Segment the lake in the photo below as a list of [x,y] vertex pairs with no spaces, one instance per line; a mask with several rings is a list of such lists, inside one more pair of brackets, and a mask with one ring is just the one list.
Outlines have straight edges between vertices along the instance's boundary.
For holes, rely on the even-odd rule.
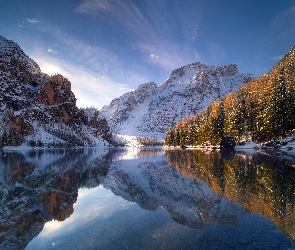
[[149,148],[129,148],[125,149],[77,149],[41,150],[17,152],[2,152],[0,158],[0,249],[7,249],[175,249],[295,249],[295,165],[292,156],[277,157],[267,152],[256,152],[249,154],[242,152],[231,152],[224,154],[214,150],[192,150]]

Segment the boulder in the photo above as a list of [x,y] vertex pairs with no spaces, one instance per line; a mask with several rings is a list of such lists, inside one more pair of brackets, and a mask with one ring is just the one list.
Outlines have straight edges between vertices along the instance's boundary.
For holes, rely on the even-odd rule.
[[220,144],[220,148],[221,150],[225,150],[234,149],[234,148],[236,145],[235,139],[232,136],[228,135],[226,136],[224,136],[221,141]]

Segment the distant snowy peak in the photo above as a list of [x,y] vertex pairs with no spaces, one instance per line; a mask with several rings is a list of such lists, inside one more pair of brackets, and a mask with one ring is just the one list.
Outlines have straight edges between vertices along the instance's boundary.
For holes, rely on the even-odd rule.
[[206,71],[213,70],[215,70],[216,69],[212,66],[207,66],[199,62],[194,63],[190,64],[189,64],[180,68],[173,70],[169,77],[168,78],[162,85],[167,86],[167,85],[172,86],[170,85],[175,86],[175,82],[176,83],[184,82],[186,83],[188,82],[184,80],[190,79],[194,79],[197,75],[197,74],[201,74]]
[[253,74],[240,74],[236,64],[232,64],[225,66],[216,67],[212,66],[207,66],[199,62],[195,62],[174,70],[172,72],[166,81],[158,87],[155,83],[148,83],[141,85],[134,91],[127,93],[111,102],[110,105],[103,107],[102,112],[107,119],[112,131],[120,134],[137,136],[141,135],[146,136],[155,136],[162,139],[169,126],[173,125],[178,121],[185,117],[192,116],[202,111],[215,100],[222,97],[239,88],[243,83],[247,83],[253,80]]
[[161,86],[164,87],[178,87],[187,85],[191,86],[195,86],[205,84],[211,85],[215,87],[221,88],[220,90],[222,93],[224,89],[226,92],[235,90],[238,87],[244,82],[248,82],[253,79],[253,75],[248,73],[249,74],[239,74],[238,68],[236,64],[232,64],[224,66],[215,67],[205,65],[199,62],[196,62],[182,67],[172,71],[172,72],[168,78]]

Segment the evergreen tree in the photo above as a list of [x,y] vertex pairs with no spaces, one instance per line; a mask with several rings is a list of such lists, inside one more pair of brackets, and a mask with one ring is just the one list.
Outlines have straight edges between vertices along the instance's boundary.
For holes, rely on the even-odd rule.
[[284,67],[282,66],[278,75],[279,76],[274,76],[271,80],[271,87],[269,91],[269,95],[265,97],[267,101],[265,104],[264,116],[265,118],[264,127],[264,131],[269,139],[277,139],[282,136],[284,136],[287,130],[287,113],[288,108],[286,88],[286,82],[284,74]]
[[200,145],[209,142],[212,144],[217,144],[219,140],[224,134],[228,134],[239,140],[255,135],[259,137],[259,141],[263,141],[271,139],[277,139],[285,136],[288,132],[295,128],[295,69],[294,65],[295,45],[290,52],[268,73],[248,84],[245,84],[235,92],[230,94],[224,99],[214,102],[202,112],[190,119],[186,118],[176,124],[174,131],[176,145],[188,144],[193,145]]
[[191,120],[191,128],[192,126],[191,137],[192,145],[195,146],[200,144],[200,116],[198,115],[196,116],[194,116]]
[[274,101],[275,105],[274,122],[275,136],[276,138],[281,137],[285,135],[288,128],[287,123],[288,104],[287,100],[286,83],[285,75],[284,70],[284,66],[282,66],[278,78],[276,79],[275,86],[275,99]]
[[171,146],[175,146],[175,132],[174,128],[170,127],[167,132],[165,138],[165,145]]
[[212,130],[211,134],[211,138],[210,142],[214,145],[218,145],[220,142],[224,134],[224,125],[225,113],[224,108],[223,99],[218,102],[216,102],[216,106],[214,108],[217,109],[212,112],[212,126],[211,130]]

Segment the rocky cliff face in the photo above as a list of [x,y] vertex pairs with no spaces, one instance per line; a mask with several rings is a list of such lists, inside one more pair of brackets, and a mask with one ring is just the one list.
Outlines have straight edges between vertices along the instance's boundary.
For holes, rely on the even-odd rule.
[[215,100],[222,97],[235,90],[243,84],[253,80],[252,74],[240,74],[236,64],[220,67],[207,66],[200,63],[193,63],[175,70],[171,74],[165,82],[161,86],[157,87],[155,83],[149,83],[142,85],[137,89],[124,95],[119,98],[112,101],[109,105],[102,108],[101,112],[107,119],[112,131],[119,134],[132,135],[155,135],[162,139],[168,128],[184,117],[192,116],[202,111]]
[[54,147],[65,146],[99,146],[108,145],[112,138],[106,121],[98,112],[94,113],[90,113],[91,117],[87,117],[88,113],[76,107],[76,99],[74,94],[71,90],[71,82],[60,74],[49,76],[46,74],[42,73],[38,65],[24,53],[18,45],[0,36],[0,119],[1,125],[0,142],[2,147],[11,145],[16,146],[25,142],[28,146],[50,146]]

